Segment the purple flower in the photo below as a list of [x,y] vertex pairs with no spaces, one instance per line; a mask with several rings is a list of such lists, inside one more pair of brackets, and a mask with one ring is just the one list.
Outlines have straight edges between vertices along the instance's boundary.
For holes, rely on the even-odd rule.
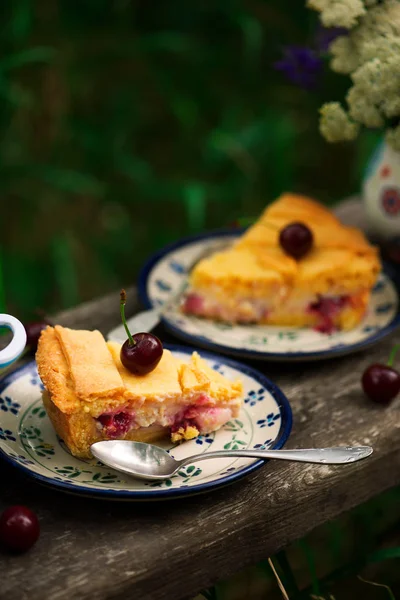
[[274,64],[275,69],[282,71],[291,82],[305,89],[313,89],[316,85],[318,76],[322,67],[322,60],[318,57],[317,53],[308,47],[294,46],[288,46],[284,48],[282,59],[278,61]]
[[340,27],[336,27],[326,28],[319,24],[316,34],[315,39],[318,50],[322,53],[327,53],[329,49],[330,44],[338,37],[348,34],[348,30],[344,28]]

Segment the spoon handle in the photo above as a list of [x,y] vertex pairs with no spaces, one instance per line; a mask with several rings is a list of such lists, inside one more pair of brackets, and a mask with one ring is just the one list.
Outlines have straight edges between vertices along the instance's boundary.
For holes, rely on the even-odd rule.
[[358,447],[338,447],[318,449],[271,450],[236,450],[207,452],[200,455],[189,457],[179,462],[181,466],[208,459],[216,458],[239,457],[245,458],[276,459],[300,462],[322,464],[343,464],[352,463],[365,458],[372,454],[373,450],[370,446],[360,446]]

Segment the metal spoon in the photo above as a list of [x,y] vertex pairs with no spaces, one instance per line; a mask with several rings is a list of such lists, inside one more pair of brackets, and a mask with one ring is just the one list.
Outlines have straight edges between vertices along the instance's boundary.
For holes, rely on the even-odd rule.
[[122,440],[108,440],[94,443],[91,447],[92,454],[103,463],[117,470],[134,476],[140,479],[153,480],[160,480],[172,477],[182,466],[209,459],[233,457],[268,459],[276,459],[321,464],[345,464],[352,463],[367,457],[374,451],[370,446],[348,447],[338,447],[318,449],[270,450],[256,450],[214,451],[188,457],[182,460],[176,460],[166,451],[152,444]]

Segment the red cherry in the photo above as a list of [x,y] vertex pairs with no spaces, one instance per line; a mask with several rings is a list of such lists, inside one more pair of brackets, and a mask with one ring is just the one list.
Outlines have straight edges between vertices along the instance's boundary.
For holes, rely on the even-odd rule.
[[121,412],[113,415],[104,414],[99,416],[97,420],[100,422],[103,427],[104,432],[108,437],[113,438],[118,438],[124,436],[128,432],[131,427],[133,420],[132,416],[125,412]]
[[163,353],[163,347],[161,341],[152,334],[143,332],[132,335],[134,343],[133,346],[128,338],[124,343],[120,352],[120,358],[123,365],[131,372],[138,375],[143,375],[153,371],[160,361]]
[[281,231],[279,237],[279,242],[284,251],[295,259],[299,259],[309,252],[313,244],[313,233],[306,225],[300,222],[296,222],[288,225],[283,229]]
[[12,550],[20,552],[24,552],[28,550],[35,544],[39,537],[40,533],[40,526],[37,516],[27,507],[17,505],[10,507],[4,511],[0,517],[0,541],[7,547]]
[[121,319],[127,334],[128,338],[121,347],[120,355],[120,359],[123,365],[131,372],[138,375],[144,375],[154,370],[160,361],[163,353],[163,347],[161,342],[158,337],[146,332],[137,333],[132,336],[127,325],[125,314],[126,292],[122,289],[120,295],[120,303]]
[[376,363],[368,367],[363,374],[362,379],[362,386],[365,393],[372,401],[382,404],[388,404],[397,396],[400,391],[400,373],[391,367],[383,364]]
[[25,324],[25,328],[27,336],[27,345],[31,351],[36,351],[38,343],[39,338],[42,330],[47,328],[48,323],[41,321],[36,321]]

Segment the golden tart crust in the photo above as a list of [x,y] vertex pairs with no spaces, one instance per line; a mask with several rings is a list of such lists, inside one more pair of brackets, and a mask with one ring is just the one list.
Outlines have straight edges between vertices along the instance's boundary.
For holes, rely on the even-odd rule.
[[[171,419],[184,413],[186,407],[196,407],[197,411],[219,408],[234,417],[238,415],[241,405],[243,389],[240,381],[230,381],[209,367],[196,352],[187,363],[173,356],[170,351],[165,349],[159,365],[149,374],[142,376],[133,375],[123,366],[119,358],[121,345],[105,341],[101,333],[97,331],[77,331],[57,326],[46,328],[41,334],[36,355],[38,371],[46,390],[43,397],[45,407],[56,431],[74,455],[80,457],[90,457],[90,445],[99,439],[108,439],[107,431],[101,428],[100,416],[122,413],[132,416],[132,425],[121,437],[125,439],[153,440],[168,433],[171,428]],[[175,441],[194,437],[201,432],[189,418],[184,426],[171,435]],[[201,399],[201,407],[197,406]]]
[[[350,305],[346,307],[346,313],[353,311],[353,316],[340,323],[341,328],[353,328],[361,319],[368,303],[370,291],[376,281],[381,266],[377,249],[371,245],[360,230],[343,225],[329,210],[313,200],[303,196],[291,194],[284,194],[265,210],[257,222],[245,232],[231,248],[201,260],[191,272],[189,294],[198,294],[206,299],[204,311],[199,310],[197,315],[234,322],[254,322],[290,325],[314,325],[319,316],[305,313],[305,307],[316,302],[320,296],[339,297],[351,297]],[[299,261],[286,254],[279,244],[279,232],[289,224],[302,221],[313,231],[314,243],[310,252]],[[183,305],[183,311],[191,313],[190,302]],[[265,303],[264,311],[260,309],[262,299]]]

